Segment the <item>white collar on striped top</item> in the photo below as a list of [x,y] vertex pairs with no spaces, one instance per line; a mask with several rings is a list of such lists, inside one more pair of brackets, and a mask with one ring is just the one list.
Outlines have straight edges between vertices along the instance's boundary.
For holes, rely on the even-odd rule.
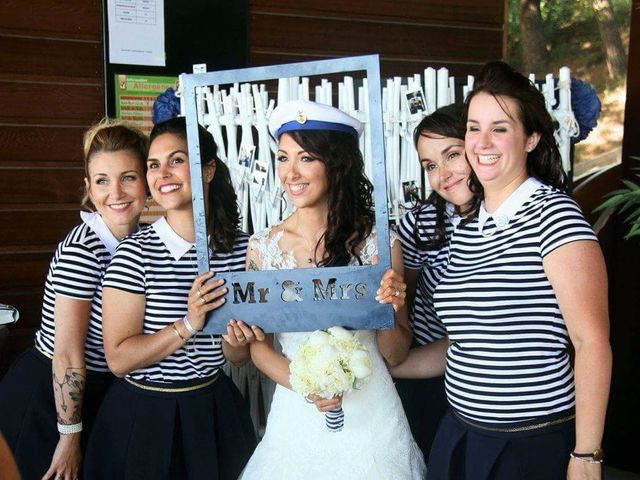
[[447,215],[448,216],[450,221],[454,228],[458,226],[461,220],[461,218],[459,214],[455,211],[455,207],[452,203],[447,202],[445,206],[445,210]]
[[[478,214],[478,229],[481,234],[486,237],[492,236],[499,231],[506,229],[510,221],[520,208],[542,184],[540,181],[533,177],[529,177],[526,181],[521,184],[496,210],[494,213],[490,214],[485,210],[484,201],[481,203]],[[485,225],[490,218],[494,218],[495,227],[490,229],[485,230]]]
[[189,242],[181,237],[173,230],[164,217],[161,217],[151,225],[161,240],[165,245],[176,262],[193,247],[194,243]]
[[95,212],[91,212],[81,211],[80,214],[82,220],[99,238],[107,249],[110,254],[113,255],[119,243],[118,239],[113,234],[108,227],[99,213]]

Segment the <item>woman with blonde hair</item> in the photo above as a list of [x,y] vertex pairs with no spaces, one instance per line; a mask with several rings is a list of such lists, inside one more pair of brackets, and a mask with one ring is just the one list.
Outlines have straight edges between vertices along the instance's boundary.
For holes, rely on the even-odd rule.
[[228,168],[218,157],[212,135],[199,125],[202,178],[210,249],[210,272],[198,276],[187,131],[185,117],[177,117],[155,125],[150,135],[150,146],[147,161],[147,179],[152,197],[165,210],[165,215],[121,243],[105,275],[103,308],[105,352],[109,367],[119,378],[112,383],[96,419],[85,462],[87,476],[93,480],[122,478],[235,480],[252,452],[255,444],[254,430],[244,399],[222,369],[227,360],[240,365],[249,359],[248,342],[254,331],[240,322],[229,322],[227,334],[221,336],[202,333],[207,313],[214,312],[225,300],[226,287],[214,276],[214,272],[244,270],[248,236],[239,230],[239,211]]
[[12,451],[24,479],[74,479],[78,477],[82,454],[97,410],[112,378],[105,359],[102,338],[102,277],[119,242],[138,229],[138,221],[145,204],[147,188],[145,177],[148,140],[143,133],[120,122],[105,120],[87,131],[84,138],[85,188],[83,206],[92,212],[81,211],[82,223],[73,228],[58,246],[51,261],[44,289],[41,323],[35,335],[35,345],[26,350],[14,363],[0,385],[0,429]]

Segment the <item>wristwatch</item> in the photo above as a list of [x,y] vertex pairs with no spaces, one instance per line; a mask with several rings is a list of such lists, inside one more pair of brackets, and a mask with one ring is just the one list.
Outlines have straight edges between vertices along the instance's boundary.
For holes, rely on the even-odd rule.
[[602,449],[597,448],[591,453],[583,453],[571,452],[570,456],[579,459],[583,461],[587,461],[593,463],[602,463],[604,459],[604,453]]

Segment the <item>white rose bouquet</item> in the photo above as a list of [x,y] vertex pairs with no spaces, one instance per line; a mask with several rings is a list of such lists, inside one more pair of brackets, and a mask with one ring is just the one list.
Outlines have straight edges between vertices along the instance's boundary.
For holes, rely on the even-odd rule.
[[[367,348],[356,338],[354,334],[341,327],[332,327],[326,330],[320,330],[313,332],[305,342],[301,344],[289,366],[290,372],[290,382],[293,390],[305,396],[314,394],[327,399],[340,395],[361,387],[372,372],[371,359]],[[327,428],[331,431],[340,431],[344,424],[344,413],[341,407],[325,414]]]

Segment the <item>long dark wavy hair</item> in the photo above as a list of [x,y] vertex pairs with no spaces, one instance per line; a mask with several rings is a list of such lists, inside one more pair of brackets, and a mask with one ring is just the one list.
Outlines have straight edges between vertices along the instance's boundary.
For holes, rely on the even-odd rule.
[[[198,133],[202,165],[209,165],[213,162],[215,166],[215,174],[209,185],[207,204],[207,232],[210,238],[210,246],[214,252],[231,252],[240,231],[240,217],[235,190],[232,185],[229,169],[218,157],[217,150],[213,137],[204,127],[198,124]],[[184,117],[176,117],[160,123],[156,124],[150,134],[150,142],[162,134],[172,134],[187,142],[186,128],[186,121]]]
[[[432,138],[442,137],[459,139],[464,141],[465,131],[465,126],[462,120],[462,106],[458,104],[452,104],[438,109],[422,119],[413,132],[414,146],[418,149],[418,143],[421,137]],[[436,220],[433,233],[426,242],[421,241],[418,229],[413,229],[414,240],[417,246],[422,249],[440,248],[447,241],[446,226],[446,201],[434,191],[424,201],[419,198],[415,198],[415,204],[411,210],[417,214],[423,204],[433,204],[436,212]],[[471,206],[463,211],[458,210],[457,213],[462,217],[464,222],[469,214],[477,209],[480,200],[474,195]]]
[[345,266],[354,257],[362,264],[357,248],[371,232],[374,224],[373,198],[372,198],[373,186],[364,173],[364,162],[356,138],[348,133],[326,130],[302,130],[287,132],[304,150],[324,163],[328,184],[328,227],[316,246],[316,252],[321,241],[324,240],[326,253],[324,258],[319,262],[318,266]]
[[[507,115],[511,117],[511,113],[505,110],[504,104],[499,97],[507,97],[513,100],[518,108],[516,113],[517,119],[523,126],[525,134],[529,136],[536,132],[540,134],[540,139],[535,149],[528,153],[527,160],[527,174],[566,193],[568,186],[568,179],[562,167],[562,161],[554,136],[554,125],[551,116],[547,110],[543,94],[536,88],[530,80],[515,70],[509,64],[497,61],[488,63],[481,69],[475,81],[474,88],[466,98],[463,119],[466,124],[470,102],[478,94],[482,92],[492,95]],[[470,186],[476,195],[483,197],[483,187],[473,172],[470,176]]]

